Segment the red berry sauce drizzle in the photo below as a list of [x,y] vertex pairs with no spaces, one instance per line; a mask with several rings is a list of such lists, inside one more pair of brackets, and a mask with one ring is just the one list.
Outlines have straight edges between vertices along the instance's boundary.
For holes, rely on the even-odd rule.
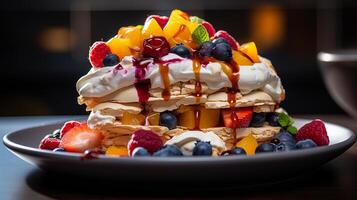
[[136,89],[140,104],[141,103],[145,103],[148,101],[149,97],[149,90],[151,86],[151,84],[150,79],[145,79],[146,71],[147,67],[150,62],[145,62],[145,60],[141,60],[134,58],[133,59],[133,65],[135,68],[135,81],[134,85]]

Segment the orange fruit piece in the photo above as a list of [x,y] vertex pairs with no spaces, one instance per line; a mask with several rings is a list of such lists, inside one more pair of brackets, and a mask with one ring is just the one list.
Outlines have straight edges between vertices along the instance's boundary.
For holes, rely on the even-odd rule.
[[239,65],[253,65],[254,63],[252,59],[251,61],[251,58],[246,56],[246,55],[238,50],[239,51],[232,50],[232,57],[235,63],[237,63]]
[[128,150],[126,146],[111,146],[106,150],[105,154],[108,156],[128,156]]
[[153,36],[163,36],[164,38],[164,33],[162,29],[158,23],[154,18],[151,18],[151,19],[147,21],[142,29],[142,34],[143,40],[147,39]]
[[206,109],[205,107],[201,107],[200,110],[200,121],[199,125],[200,129],[209,128],[211,128],[217,126],[219,122],[220,116],[220,110],[218,109]]
[[120,59],[122,59],[126,56],[127,56],[131,55],[131,51],[129,47],[131,46],[131,42],[130,39],[121,38],[117,37],[113,37],[106,43],[109,47],[112,53],[117,55]]
[[258,54],[258,52],[256,46],[254,42],[248,42],[250,43],[246,43],[240,46],[239,49],[241,51],[251,58],[255,63],[259,63],[260,61]]
[[255,151],[258,145],[257,141],[253,135],[251,134],[248,135],[239,141],[236,145],[236,147],[238,147],[242,148],[246,151],[247,155],[254,155],[255,153]]
[[145,116],[142,114],[135,114],[127,112],[124,112],[121,121],[124,125],[144,125],[145,123]]
[[127,27],[123,27],[119,29],[118,34],[117,34],[119,38],[123,38],[131,40],[130,41],[130,43],[129,48],[134,49],[138,51],[143,48],[142,47],[143,40],[142,37],[141,28],[136,26],[131,26]]

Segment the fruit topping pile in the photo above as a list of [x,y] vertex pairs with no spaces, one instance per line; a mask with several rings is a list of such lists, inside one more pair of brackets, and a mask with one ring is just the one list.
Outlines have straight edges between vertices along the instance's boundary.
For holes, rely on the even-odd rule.
[[168,18],[167,16],[152,15],[148,17],[143,25],[129,26],[120,28],[115,36],[106,42],[102,41],[95,42],[90,48],[89,53],[89,59],[92,66],[98,68],[109,66],[115,66],[126,56],[132,56],[137,59],[148,58],[153,58],[157,60],[169,53],[173,53],[185,58],[190,58],[194,55],[202,59],[208,58],[230,63],[232,61],[239,65],[252,65],[260,61],[255,43],[251,42],[241,45],[228,33],[222,30],[216,31],[212,24],[205,20],[195,16],[190,16],[186,13],[180,10],[173,10]]
[[[108,156],[121,157],[140,157],[147,156],[162,157],[183,156],[181,148],[173,144],[165,144],[163,138],[157,134],[149,130],[139,129],[132,134],[131,138],[126,146],[110,146],[103,151],[101,146],[103,135],[100,131],[89,128],[86,123],[82,123],[75,121],[69,121],[64,124],[62,128],[56,130],[43,138],[39,145],[39,149],[50,150],[56,152],[75,152],[84,154],[83,158],[88,159],[101,154]],[[281,128],[280,132],[269,141],[259,143],[253,135],[249,134],[238,141],[231,149],[221,152],[219,156],[250,155],[272,152],[286,152],[295,150],[312,148],[329,144],[329,138],[323,121],[317,119],[303,125],[296,133],[287,131],[293,124]],[[210,141],[203,141],[197,140],[194,144],[192,151],[192,156],[214,156],[214,148]],[[269,117],[269,123],[276,125],[283,123],[281,115],[275,114]],[[174,120],[169,112],[165,112],[163,116],[165,123],[172,123]],[[250,118],[257,118],[255,123],[261,123],[262,119],[262,115],[255,115],[250,114]]]

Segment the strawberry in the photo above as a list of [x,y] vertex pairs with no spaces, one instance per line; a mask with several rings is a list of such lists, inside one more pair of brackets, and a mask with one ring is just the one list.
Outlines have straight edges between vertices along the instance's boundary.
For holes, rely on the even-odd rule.
[[110,49],[106,44],[106,43],[101,41],[97,41],[90,47],[89,54],[89,60],[92,66],[98,68],[103,67],[103,59],[110,53],[111,53]]
[[306,124],[298,130],[296,137],[296,140],[299,141],[307,139],[311,139],[312,140],[319,146],[328,145],[329,143],[329,138],[325,127],[324,122],[318,119],[316,119]]
[[100,146],[103,138],[103,136],[101,132],[97,130],[89,128],[86,123],[83,123],[78,126],[76,126],[69,130],[63,137],[59,146],[65,149],[65,151],[74,152],[84,152],[84,151],[89,149],[93,149]]
[[213,37],[216,32],[216,31],[212,24],[206,21],[203,21],[202,24],[205,28],[207,31],[209,35],[209,37]]
[[163,143],[161,139],[158,135],[151,131],[141,129],[134,132],[132,136],[130,142],[129,140],[128,145],[129,155],[132,155],[133,150],[137,147],[142,147],[148,150],[151,154],[155,152],[160,149],[163,145]]
[[44,137],[41,141],[39,145],[39,148],[42,149],[52,150],[58,147],[60,143],[60,140],[56,138],[51,137],[51,135],[48,135]]
[[[222,114],[225,126],[231,128],[235,127],[236,128],[244,128],[248,127],[251,121],[253,115],[253,111],[252,107],[244,107],[242,108],[237,108],[233,110],[232,109],[228,109],[222,110]],[[234,122],[232,121],[236,121],[235,124],[233,124]],[[234,116],[234,112],[235,114],[237,116]]]
[[217,32],[216,32],[213,37],[214,39],[220,37],[224,38],[229,43],[233,50],[238,50],[239,46],[238,42],[230,35],[225,31],[221,30]]
[[151,19],[152,18],[154,18],[160,26],[163,30],[165,26],[169,20],[170,19],[166,16],[152,15],[151,15],[146,19],[145,23]]
[[77,121],[69,121],[65,123],[62,127],[60,131],[60,138],[61,138],[71,129],[77,126],[81,125],[81,123]]

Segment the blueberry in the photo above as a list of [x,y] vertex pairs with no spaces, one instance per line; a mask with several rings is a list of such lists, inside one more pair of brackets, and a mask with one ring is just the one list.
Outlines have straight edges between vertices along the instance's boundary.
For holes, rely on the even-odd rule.
[[221,37],[219,37],[217,38],[212,41],[215,45],[221,43],[225,43],[229,45],[228,41],[225,39]]
[[60,139],[60,129],[57,129],[52,132],[52,137],[55,138]]
[[267,120],[270,126],[279,126],[278,120],[279,116],[279,114],[277,113],[271,113],[267,116]]
[[177,119],[175,115],[173,113],[169,112],[164,112],[160,114],[160,124],[161,126],[165,126],[169,129],[172,130],[170,129],[175,129],[177,125]]
[[242,148],[238,147],[234,147],[231,151],[231,155],[246,155],[246,151]]
[[153,154],[153,156],[162,157],[179,156],[183,156],[183,154],[179,148],[175,145],[165,145],[164,147]]
[[250,126],[255,127],[262,127],[266,119],[266,114],[263,112],[259,112],[261,113],[253,113],[253,116],[251,121]]
[[275,138],[279,139],[280,142],[290,142],[294,144],[296,143],[296,142],[293,136],[288,132],[284,129],[281,129],[277,135],[276,134]]
[[142,147],[138,147],[134,149],[132,153],[132,157],[139,157],[148,156],[152,155],[144,148]]
[[315,142],[313,140],[309,139],[305,139],[305,140],[298,141],[296,144],[296,148],[299,149],[303,149],[312,148],[317,146]]
[[196,156],[211,156],[212,154],[212,147],[210,143],[210,142],[197,141],[193,150],[193,155]]
[[220,43],[216,44],[212,51],[212,53],[213,57],[219,60],[224,61],[230,61],[232,58],[232,50],[230,45],[225,43]]
[[208,41],[203,43],[202,43],[199,48],[198,50],[198,54],[202,57],[206,57],[204,56],[210,57],[212,55],[212,51],[215,46],[212,42]]
[[261,144],[256,148],[255,153],[273,152],[276,150],[276,145],[272,143],[265,143]]
[[53,152],[62,152],[66,151],[62,148],[57,148],[53,149]]
[[276,147],[276,150],[274,151],[279,152],[288,151],[295,150],[296,148],[294,143],[288,142],[283,142],[279,143]]
[[119,63],[119,59],[117,55],[113,54],[108,54],[103,60],[103,65],[106,66],[113,66]]
[[182,44],[179,44],[175,46],[176,47],[171,48],[171,52],[172,52],[184,58],[188,58],[191,57],[191,54],[189,49]]

